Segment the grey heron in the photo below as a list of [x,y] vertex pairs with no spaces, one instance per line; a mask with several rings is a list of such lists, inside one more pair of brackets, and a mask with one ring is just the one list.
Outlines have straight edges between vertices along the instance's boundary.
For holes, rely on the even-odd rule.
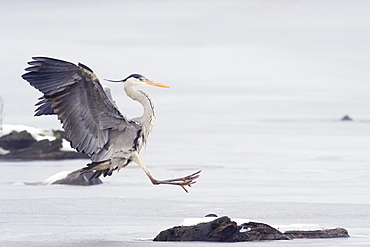
[[21,76],[44,95],[39,98],[35,116],[56,114],[71,142],[71,146],[79,152],[86,153],[91,159],[91,163],[81,169],[81,173],[94,171],[92,177],[111,176],[114,170],[118,171],[132,162],[138,164],[154,185],[164,184],[179,185],[187,192],[186,186],[191,186],[199,176],[200,171],[184,177],[165,180],[157,180],[150,173],[139,154],[141,149],[146,142],[154,124],[155,118],[154,108],[149,96],[145,93],[136,89],[135,86],[154,86],[168,88],[168,86],[154,82],[138,74],[133,74],[122,80],[118,81],[123,83],[126,94],[133,100],[142,104],[144,111],[141,117],[129,119],[120,113],[113,100],[109,91],[105,91],[94,72],[88,67],[80,63],[76,64],[69,62],[47,57],[33,57],[31,61],[27,63],[31,65],[24,70],[29,71]]

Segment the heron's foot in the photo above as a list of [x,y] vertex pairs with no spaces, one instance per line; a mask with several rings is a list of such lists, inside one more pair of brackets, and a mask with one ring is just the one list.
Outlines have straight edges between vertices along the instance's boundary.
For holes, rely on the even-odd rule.
[[191,187],[192,184],[196,183],[195,179],[199,178],[201,170],[198,171],[190,175],[184,177],[172,179],[165,180],[161,180],[151,179],[151,180],[154,185],[165,184],[174,185],[178,185],[182,187],[187,193],[188,191],[185,186],[187,186]]

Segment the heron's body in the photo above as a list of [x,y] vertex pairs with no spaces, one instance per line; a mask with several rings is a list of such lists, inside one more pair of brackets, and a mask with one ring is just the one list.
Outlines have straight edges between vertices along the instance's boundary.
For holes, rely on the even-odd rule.
[[112,171],[119,170],[126,166],[132,161],[138,164],[145,172],[154,184],[173,184],[182,186],[191,185],[198,176],[197,173],[181,178],[161,181],[153,178],[143,162],[139,154],[141,149],[147,140],[155,121],[155,114],[153,105],[147,94],[136,89],[135,86],[151,85],[162,87],[168,87],[161,84],[152,82],[140,75],[134,74],[123,80],[125,93],[132,99],[142,104],[144,109],[142,117],[129,120],[120,113],[112,98],[109,90],[104,90],[98,79],[91,69],[81,64],[76,65],[65,61],[44,57],[34,57],[32,61],[28,63],[32,65],[25,70],[30,71],[22,76],[22,77],[43,94],[35,115],[43,115],[56,114],[71,141],[71,146],[80,152],[84,152],[91,158],[92,162],[82,169],[82,172],[95,171],[93,177],[112,175]]

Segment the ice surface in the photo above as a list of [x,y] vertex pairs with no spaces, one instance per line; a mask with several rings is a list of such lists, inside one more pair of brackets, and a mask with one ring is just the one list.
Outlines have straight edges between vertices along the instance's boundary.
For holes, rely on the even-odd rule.
[[[262,243],[269,246],[366,246],[370,244],[370,110],[370,58],[370,2],[345,0],[297,1],[282,0],[272,1],[194,1],[36,1],[4,1],[0,2],[1,53],[0,93],[4,102],[4,124],[35,126],[39,129],[56,129],[61,127],[55,116],[33,118],[34,104],[40,94],[20,77],[31,56],[45,55],[82,63],[92,68],[99,78],[122,79],[132,73],[140,73],[153,80],[170,85],[169,89],[143,88],[151,97],[156,107],[157,121],[143,154],[144,160],[154,176],[163,179],[185,175],[203,169],[201,177],[188,194],[173,186],[152,186],[143,172],[133,164],[105,180],[103,185],[87,187],[63,186],[28,186],[24,183],[38,183],[59,172],[83,167],[89,160],[42,162],[0,162],[0,246],[208,246],[208,243],[156,243],[138,240],[154,237],[160,230],[179,224],[186,218],[198,218],[212,212],[220,216],[251,219],[273,225],[312,224],[327,227],[343,227],[349,230],[350,239],[302,240]],[[110,87],[115,101],[124,114],[132,118],[141,114],[141,106],[125,97],[122,85],[102,82]],[[347,114],[355,120],[351,122],[338,121]],[[248,246],[261,246],[261,243],[248,243]]]

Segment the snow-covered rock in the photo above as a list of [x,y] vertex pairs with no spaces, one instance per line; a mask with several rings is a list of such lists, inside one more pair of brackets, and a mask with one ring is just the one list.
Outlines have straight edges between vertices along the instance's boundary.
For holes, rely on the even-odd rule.
[[10,160],[37,160],[41,159],[46,160],[74,159],[77,158],[88,158],[85,154],[77,153],[75,149],[71,148],[70,142],[66,139],[67,137],[64,131],[45,130],[24,125],[3,125],[3,129],[0,133],[0,151],[0,158]]

